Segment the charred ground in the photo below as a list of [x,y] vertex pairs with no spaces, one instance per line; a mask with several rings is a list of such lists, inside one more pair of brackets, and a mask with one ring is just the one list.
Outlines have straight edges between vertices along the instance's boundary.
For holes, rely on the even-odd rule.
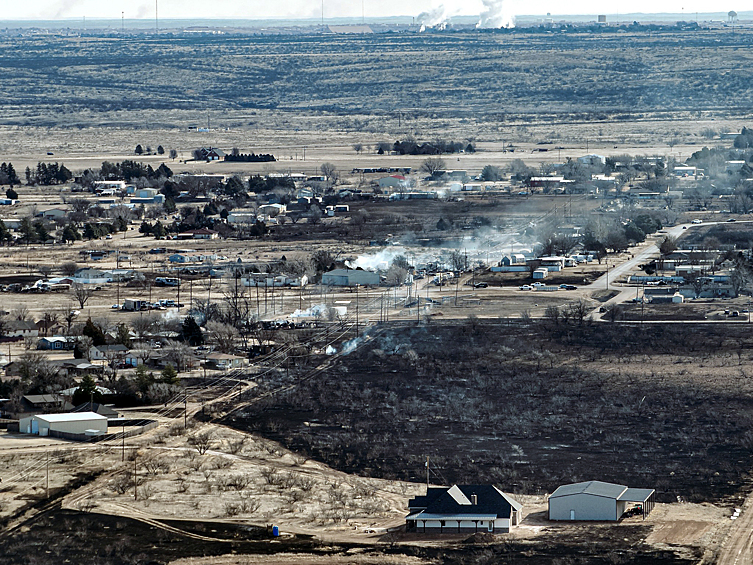
[[753,458],[753,385],[750,381],[752,338],[746,328],[718,325],[699,328],[683,324],[647,325],[534,322],[524,326],[472,319],[464,322],[379,328],[367,344],[342,360],[331,371],[270,399],[229,423],[240,428],[251,429],[350,473],[425,481],[425,457],[430,456],[435,482],[494,482],[521,493],[550,492],[561,483],[595,479],[656,488],[659,501],[734,499],[747,481]]

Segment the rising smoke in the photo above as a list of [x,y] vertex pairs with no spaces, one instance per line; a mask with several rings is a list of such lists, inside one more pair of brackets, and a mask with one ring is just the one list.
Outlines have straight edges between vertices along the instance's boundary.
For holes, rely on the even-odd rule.
[[[505,7],[505,0],[482,0],[484,8],[476,27],[486,29],[510,28],[515,26],[515,18]],[[428,28],[433,28],[439,30],[445,29],[450,19],[461,12],[461,8],[464,7],[464,2],[459,5],[454,5],[443,4],[429,11],[421,13],[417,18],[417,22],[421,25],[421,30]],[[452,4],[457,4],[457,2],[452,2]]]
[[479,23],[475,26],[478,28],[489,29],[510,28],[515,27],[515,17],[506,10],[504,4],[504,0],[482,0],[485,10],[481,13]]

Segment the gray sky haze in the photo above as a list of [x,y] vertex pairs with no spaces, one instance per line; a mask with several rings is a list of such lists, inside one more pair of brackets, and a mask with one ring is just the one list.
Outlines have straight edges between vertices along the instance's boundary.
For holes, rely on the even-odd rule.
[[[324,18],[348,18],[359,19],[364,12],[366,17],[417,16],[426,12],[452,17],[458,15],[471,16],[487,14],[503,15],[510,17],[520,14],[532,15],[563,14],[667,13],[687,14],[687,19],[693,19],[696,12],[725,12],[731,10],[743,11],[751,6],[739,0],[734,0],[727,5],[718,5],[700,0],[633,0],[629,2],[605,2],[601,0],[574,0],[566,4],[556,0],[362,0],[324,0]],[[159,19],[192,19],[196,18],[219,19],[237,18],[250,20],[259,19],[319,19],[322,13],[322,3],[317,0],[280,0],[273,2],[253,0],[159,0]],[[14,2],[3,0],[2,20],[41,19],[45,20],[91,18],[119,19],[122,12],[127,19],[154,18],[155,0],[33,0],[26,2]]]

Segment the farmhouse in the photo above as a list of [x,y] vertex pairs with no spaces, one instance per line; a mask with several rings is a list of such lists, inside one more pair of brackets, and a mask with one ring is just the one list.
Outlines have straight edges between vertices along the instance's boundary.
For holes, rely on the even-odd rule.
[[70,350],[74,349],[75,343],[75,339],[64,336],[54,336],[50,337],[42,337],[37,343],[37,349],[44,350]]
[[8,337],[38,337],[39,332],[37,326],[33,321],[11,320],[5,324],[5,335]]
[[429,533],[449,533],[474,532],[508,533],[511,527],[520,523],[522,505],[511,497],[492,485],[455,485],[451,487],[428,487],[426,496],[417,496],[409,501],[409,514],[406,518],[406,531]]
[[106,417],[92,412],[83,412],[79,413],[55,414],[43,414],[22,418],[19,422],[19,432],[43,436],[64,437],[64,434],[85,435],[98,435],[106,433],[108,424]]
[[322,275],[322,284],[334,286],[374,286],[379,285],[380,281],[379,273],[357,269],[336,269]]
[[549,497],[549,520],[594,521],[617,521],[631,507],[637,506],[641,508],[644,518],[650,513],[654,506],[654,490],[630,488],[621,485],[597,481],[590,481],[559,486]]

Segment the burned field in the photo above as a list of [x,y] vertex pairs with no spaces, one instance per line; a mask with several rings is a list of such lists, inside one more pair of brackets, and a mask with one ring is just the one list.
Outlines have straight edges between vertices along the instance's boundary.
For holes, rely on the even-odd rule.
[[[393,539],[383,539],[376,545],[349,543],[322,543],[305,536],[282,537],[272,541],[264,528],[218,522],[170,521],[153,521],[149,523],[130,518],[64,510],[53,510],[36,519],[21,531],[10,532],[0,539],[0,551],[6,565],[51,564],[74,562],[82,565],[108,563],[116,565],[172,563],[179,559],[189,559],[191,563],[226,563],[221,556],[232,556],[233,563],[342,563],[372,565],[376,563],[399,563],[426,564],[439,562],[450,564],[479,563],[508,563],[545,565],[561,563],[564,557],[574,563],[604,564],[623,563],[640,563],[644,565],[677,565],[694,562],[690,556],[680,556],[671,550],[657,550],[643,543],[648,528],[640,525],[623,526],[618,529],[603,526],[571,531],[566,535],[548,536],[546,541],[514,540],[491,544],[481,535],[436,546],[426,546],[395,544]],[[593,538],[594,528],[600,534]],[[54,526],[55,536],[49,535]]]
[[582,324],[541,322],[515,326],[471,319],[464,322],[379,328],[357,352],[345,357],[329,372],[254,406],[253,410],[227,423],[259,433],[350,473],[425,481],[425,457],[429,455],[433,482],[496,482],[510,490],[525,493],[552,492],[559,484],[594,479],[656,488],[658,501],[736,501],[747,480],[753,457],[753,387],[748,376],[753,369],[753,340],[744,327],[716,325],[701,332],[689,325]]

